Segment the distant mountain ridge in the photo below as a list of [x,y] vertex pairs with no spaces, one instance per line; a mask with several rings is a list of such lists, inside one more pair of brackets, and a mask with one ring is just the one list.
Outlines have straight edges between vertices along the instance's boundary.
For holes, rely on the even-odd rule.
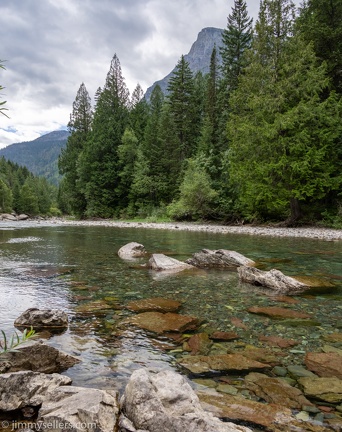
[[6,159],[23,166],[26,166],[33,174],[46,177],[52,183],[57,184],[59,179],[58,166],[58,157],[63,147],[65,147],[69,135],[69,131],[61,130],[46,134],[32,141],[12,144],[0,150],[0,157],[4,156]]
[[[218,49],[223,45],[222,38],[223,29],[208,27],[201,30],[198,35],[197,39],[193,44],[188,54],[184,55],[184,59],[188,62],[191,70],[194,74],[201,72],[205,74],[209,73],[211,56],[214,46],[217,48],[218,62],[221,63],[221,57]],[[158,83],[164,94],[167,94],[167,88],[169,80],[175,69],[175,67],[169,74],[162,79],[156,82],[146,90],[145,97],[148,101],[154,88]]]

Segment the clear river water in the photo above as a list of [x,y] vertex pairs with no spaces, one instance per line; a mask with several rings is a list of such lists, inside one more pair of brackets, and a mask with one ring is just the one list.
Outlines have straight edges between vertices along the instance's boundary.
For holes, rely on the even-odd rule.
[[[300,364],[307,350],[318,350],[324,343],[324,336],[342,328],[342,241],[332,242],[294,238],[262,237],[247,235],[145,229],[59,225],[46,222],[39,223],[1,222],[0,229],[0,327],[9,336],[15,331],[14,320],[29,307],[58,308],[67,311],[70,321],[69,328],[64,333],[52,336],[45,342],[79,358],[81,362],[64,373],[72,378],[74,385],[122,390],[133,370],[144,366],[157,369],[168,368],[177,369],[176,358],[182,354],[181,349],[164,349],[169,341],[162,341],[137,330],[118,330],[117,323],[131,313],[122,307],[131,300],[154,297],[171,298],[182,302],[181,313],[195,316],[203,320],[202,330],[236,331],[241,337],[240,342],[260,346],[258,335],[276,335],[297,340],[301,343],[292,350],[284,362]],[[236,272],[214,270],[165,276],[154,273],[141,266],[146,260],[134,263],[121,260],[117,254],[118,248],[131,241],[142,243],[149,253],[163,253],[183,261],[202,248],[235,250],[256,261],[265,271],[275,267],[289,275],[315,276],[333,283],[335,288],[295,297],[300,301],[295,305],[275,303],[271,293],[239,282]],[[275,320],[248,313],[247,308],[254,306],[280,306],[311,313],[312,320]],[[234,328],[231,318],[240,318],[249,330]]]

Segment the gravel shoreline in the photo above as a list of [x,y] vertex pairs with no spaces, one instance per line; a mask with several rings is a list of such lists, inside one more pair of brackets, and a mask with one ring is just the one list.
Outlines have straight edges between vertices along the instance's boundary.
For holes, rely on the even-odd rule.
[[136,228],[153,229],[176,230],[225,234],[242,234],[262,236],[281,237],[291,237],[315,239],[327,241],[335,241],[342,240],[342,230],[312,227],[298,228],[265,227],[261,226],[230,226],[206,224],[188,223],[171,223],[130,222],[105,220],[95,221],[88,220],[76,221],[72,221],[64,219],[59,219],[55,221],[64,225],[81,226],[97,226],[123,228]]

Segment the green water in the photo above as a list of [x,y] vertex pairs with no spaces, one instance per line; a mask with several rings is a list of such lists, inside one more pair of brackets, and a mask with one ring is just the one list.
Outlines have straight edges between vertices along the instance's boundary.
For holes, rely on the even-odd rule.
[[[142,366],[154,368],[176,368],[175,355],[161,348],[160,342],[138,331],[122,330],[116,325],[130,313],[121,307],[131,300],[160,296],[183,302],[181,313],[194,315],[204,321],[202,330],[236,331],[246,343],[260,346],[258,335],[279,335],[300,341],[296,351],[285,359],[288,363],[301,363],[306,350],[318,350],[324,343],[323,336],[342,328],[342,243],[301,239],[262,237],[235,234],[229,235],[176,231],[125,228],[60,226],[47,223],[35,224],[3,223],[0,227],[0,328],[11,334],[16,317],[29,307],[60,308],[69,313],[70,325],[68,330],[49,339],[48,343],[80,358],[82,362],[66,372],[72,378],[75,385],[122,388],[133,370]],[[236,272],[216,271],[204,271],[164,277],[139,266],[145,261],[131,263],[121,260],[117,254],[118,248],[131,241],[142,243],[150,253],[163,253],[183,261],[201,248],[216,249],[221,248],[235,250],[258,262],[266,270],[276,267],[288,275],[308,275],[322,278],[335,284],[334,290],[299,297],[299,304],[277,304],[268,296],[269,292],[239,283]],[[312,314],[311,327],[302,322],[272,320],[248,313],[246,309],[253,305],[287,307]],[[234,317],[239,318],[248,326],[248,330],[236,329],[229,320]]]

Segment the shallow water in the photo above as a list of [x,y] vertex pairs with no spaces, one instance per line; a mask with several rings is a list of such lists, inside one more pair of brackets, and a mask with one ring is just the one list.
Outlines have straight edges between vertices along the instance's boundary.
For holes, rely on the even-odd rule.
[[[237,331],[245,343],[258,345],[258,335],[279,335],[301,341],[293,353],[284,360],[289,363],[301,363],[305,351],[320,348],[324,342],[323,336],[341,327],[342,309],[342,242],[328,242],[304,239],[261,237],[232,234],[218,234],[177,231],[126,228],[61,226],[47,223],[37,224],[16,222],[0,224],[0,328],[11,334],[14,330],[13,321],[29,307],[64,309],[70,316],[70,325],[68,331],[48,339],[48,343],[80,358],[82,362],[64,373],[72,378],[75,385],[122,389],[133,370],[143,366],[155,368],[176,368],[175,357],[180,354],[161,350],[160,342],[137,331],[118,331],[116,324],[130,312],[120,308],[130,300],[160,296],[183,302],[181,313],[194,315],[203,320],[203,328],[225,331]],[[307,296],[295,297],[301,301],[294,305],[276,303],[262,290],[239,283],[236,272],[216,271],[200,271],[193,274],[187,273],[164,277],[144,269],[139,265],[145,261],[127,262],[120,259],[116,253],[121,246],[132,241],[142,243],[150,253],[164,253],[182,261],[203,248],[235,250],[258,262],[265,270],[277,268],[289,275],[307,275],[319,277],[334,283],[335,289]],[[272,320],[248,313],[245,309],[255,305],[264,306],[275,305],[312,313],[311,327],[307,322]],[[248,326],[249,330],[236,329],[231,323],[231,317],[238,317]]]

